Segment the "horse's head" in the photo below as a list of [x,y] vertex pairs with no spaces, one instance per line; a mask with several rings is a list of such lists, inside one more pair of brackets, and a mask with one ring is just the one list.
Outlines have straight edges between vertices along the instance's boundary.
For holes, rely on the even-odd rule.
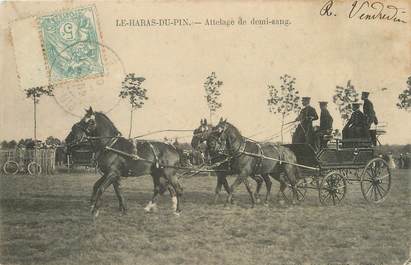
[[194,130],[193,135],[192,142],[191,140],[191,145],[193,148],[194,149],[198,149],[199,145],[205,141],[206,141],[208,136],[212,129],[211,128],[212,126],[208,124],[206,119],[201,119],[200,124],[200,126]]
[[221,118],[219,122],[212,130],[210,134],[210,144],[210,148],[221,150],[231,150],[238,149],[242,141],[242,137],[239,131],[231,124],[225,119]]
[[70,132],[66,138],[65,137],[65,142],[69,148],[70,147],[84,142],[88,140],[87,139],[86,128],[82,122],[81,121],[76,123],[72,126],[72,127]]
[[111,121],[105,114],[101,112],[94,112],[91,106],[90,108],[85,110],[86,112],[84,116],[79,123],[84,130],[87,136],[101,136],[105,137],[116,136],[120,135],[120,133]]
[[89,135],[93,134],[97,128],[96,114],[93,110],[91,106],[87,109],[84,111],[86,112],[84,116],[79,123],[85,130],[86,134]]
[[96,119],[94,112],[91,107],[90,108],[86,110],[86,113],[84,117],[78,122],[73,125],[70,132],[66,138],[65,141],[69,147],[70,146],[71,146],[79,144],[86,141],[87,140],[87,136],[90,136],[95,130],[97,126]]

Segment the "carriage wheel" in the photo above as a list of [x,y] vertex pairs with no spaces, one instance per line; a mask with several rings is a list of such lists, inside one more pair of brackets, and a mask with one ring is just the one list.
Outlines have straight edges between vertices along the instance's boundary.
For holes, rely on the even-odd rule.
[[37,175],[41,174],[42,170],[41,166],[37,163],[33,161],[34,162],[29,163],[29,165],[27,167],[28,173],[31,175]]
[[17,174],[19,170],[19,166],[17,162],[13,161],[7,161],[3,166],[3,170],[5,174],[9,174],[13,175]]
[[388,163],[384,159],[380,158],[375,158],[368,162],[361,175],[361,190],[364,197],[367,202],[378,203],[383,202],[387,195],[391,187],[391,174],[390,169]]
[[286,183],[287,187],[286,188],[283,192],[284,199],[288,202],[286,203],[293,203],[293,200],[294,198],[299,202],[303,201],[307,192],[307,189],[308,183],[305,178],[303,178],[298,180],[294,188],[296,192],[296,199],[294,196],[293,189],[289,183],[287,181]]
[[344,198],[346,194],[347,185],[345,177],[336,171],[332,171],[325,176],[320,185],[319,192],[319,199],[322,205],[336,205],[340,203]]

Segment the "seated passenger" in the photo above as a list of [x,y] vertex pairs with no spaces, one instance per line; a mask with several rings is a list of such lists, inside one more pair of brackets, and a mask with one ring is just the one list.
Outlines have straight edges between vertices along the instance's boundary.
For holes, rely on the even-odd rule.
[[369,135],[368,131],[367,120],[366,116],[360,111],[360,103],[352,103],[352,107],[353,113],[352,113],[350,118],[346,125],[344,127],[342,133],[343,139],[369,139]]

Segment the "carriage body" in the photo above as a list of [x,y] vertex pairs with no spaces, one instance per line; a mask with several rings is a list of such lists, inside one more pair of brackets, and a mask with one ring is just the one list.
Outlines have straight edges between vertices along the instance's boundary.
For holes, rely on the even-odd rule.
[[299,194],[305,195],[307,189],[313,189],[318,190],[321,204],[330,204],[335,205],[342,201],[345,197],[348,183],[355,182],[360,182],[362,192],[364,197],[368,202],[379,203],[385,199],[391,187],[391,173],[387,162],[376,154],[375,148],[369,142],[360,139],[356,140],[342,141],[337,139],[324,148],[316,152],[309,144],[288,144],[284,146],[292,150],[296,156],[298,164],[305,167],[300,167],[300,172],[303,178],[297,184],[297,189],[300,189]]
[[83,144],[79,144],[71,147],[67,155],[67,167],[71,168],[74,167],[78,166],[91,167],[96,167],[96,165],[95,156],[91,146],[87,143]]

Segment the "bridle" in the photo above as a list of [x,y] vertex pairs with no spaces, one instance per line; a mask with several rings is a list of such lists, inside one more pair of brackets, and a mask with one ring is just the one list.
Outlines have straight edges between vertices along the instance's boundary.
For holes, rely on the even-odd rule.
[[77,128],[83,132],[83,133],[80,139],[77,139],[69,144],[67,145],[70,147],[71,147],[82,144],[88,142],[89,142],[88,135],[87,136],[88,131],[87,128],[85,128],[78,123],[77,123],[72,126],[75,128]]
[[206,141],[210,133],[210,128],[207,126],[206,126],[203,125],[198,128],[194,130],[193,134],[193,138],[196,137],[198,141],[197,146],[201,144]]
[[[221,147],[221,144],[219,149],[217,149],[219,153],[224,154],[232,158],[242,155],[245,151],[247,139],[246,138],[242,136],[241,138],[241,142],[239,146],[236,150],[230,150],[227,145],[229,140],[229,138],[226,139],[225,142],[225,147]],[[217,135],[213,137],[215,138],[217,143],[221,143],[224,142],[224,139],[222,139],[222,135],[225,134],[228,128],[227,123],[223,123],[223,125],[219,124],[215,130],[214,131]]]

